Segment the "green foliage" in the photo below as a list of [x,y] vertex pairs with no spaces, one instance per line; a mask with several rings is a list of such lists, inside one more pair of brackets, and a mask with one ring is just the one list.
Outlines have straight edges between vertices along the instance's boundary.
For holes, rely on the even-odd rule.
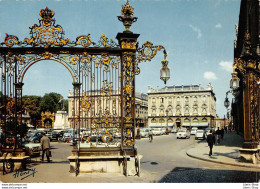
[[35,126],[36,126],[37,122],[37,120],[40,120],[41,118],[40,105],[41,97],[39,96],[24,96],[23,99],[23,104],[24,108],[29,114],[31,118],[32,123],[31,124]]
[[53,113],[53,112],[56,113],[59,109],[59,105],[58,103],[61,98],[63,98],[62,95],[55,93],[48,93],[50,94],[45,94],[42,98],[40,102],[40,108],[41,112],[44,112],[49,111]]

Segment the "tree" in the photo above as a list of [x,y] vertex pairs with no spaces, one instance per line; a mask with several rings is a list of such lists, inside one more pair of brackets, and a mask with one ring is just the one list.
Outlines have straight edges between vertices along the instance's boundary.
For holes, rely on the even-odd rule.
[[31,116],[31,121],[32,125],[36,126],[37,122],[37,120],[40,120],[41,119],[40,104],[41,97],[37,96],[24,96],[23,99],[23,103],[24,109],[25,109],[28,114],[29,112],[30,118]]
[[48,93],[50,94],[45,94],[42,98],[40,102],[40,108],[41,112],[44,112],[49,111],[53,113],[53,112],[56,113],[59,108],[59,104],[58,103],[61,98],[63,98],[62,95],[55,93]]

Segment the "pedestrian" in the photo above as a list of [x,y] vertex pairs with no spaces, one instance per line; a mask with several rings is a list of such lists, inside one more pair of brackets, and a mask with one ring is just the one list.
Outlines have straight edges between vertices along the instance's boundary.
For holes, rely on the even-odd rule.
[[224,135],[224,128],[222,128],[221,131],[221,138],[223,141]]
[[220,144],[221,132],[219,128],[219,126],[216,132],[217,138],[217,143]]
[[225,125],[225,133],[227,133],[228,129],[227,125],[226,127]]
[[50,139],[45,136],[46,134],[44,131],[42,134],[41,143],[42,157],[41,161],[44,161],[44,155],[46,151],[46,153],[47,161],[50,162],[50,158],[49,156],[50,150],[49,152],[50,148]]
[[207,140],[206,138],[209,148],[210,148],[209,155],[210,157],[212,154],[212,150],[213,146],[215,143],[215,137],[212,133],[212,130],[210,130],[208,135],[207,136]]
[[152,142],[153,138],[153,133],[151,129],[149,132],[149,141]]

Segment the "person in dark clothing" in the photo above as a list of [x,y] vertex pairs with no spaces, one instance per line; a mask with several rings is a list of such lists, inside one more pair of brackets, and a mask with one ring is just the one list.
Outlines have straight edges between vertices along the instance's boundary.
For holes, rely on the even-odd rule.
[[217,143],[220,144],[221,133],[221,129],[220,131],[219,126],[216,132],[217,138]]
[[206,140],[207,140],[208,145],[210,149],[209,154],[210,157],[212,154],[213,145],[215,144],[215,137],[212,133],[212,130],[210,130],[210,133],[208,135]]
[[220,133],[221,135],[221,136],[222,141],[224,137],[224,128],[222,128]]

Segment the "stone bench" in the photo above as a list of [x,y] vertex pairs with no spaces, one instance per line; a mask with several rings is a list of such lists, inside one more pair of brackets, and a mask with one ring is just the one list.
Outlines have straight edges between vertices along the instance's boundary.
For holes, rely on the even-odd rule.
[[11,166],[12,166],[10,171],[18,170],[23,169],[21,170],[26,170],[26,162],[29,158],[30,160],[30,156],[17,156],[13,157],[11,156],[5,157],[1,156],[0,159],[0,163],[1,161],[3,165],[2,170],[3,168],[3,174],[5,174],[5,170],[4,163],[6,163],[6,161],[12,164]]

